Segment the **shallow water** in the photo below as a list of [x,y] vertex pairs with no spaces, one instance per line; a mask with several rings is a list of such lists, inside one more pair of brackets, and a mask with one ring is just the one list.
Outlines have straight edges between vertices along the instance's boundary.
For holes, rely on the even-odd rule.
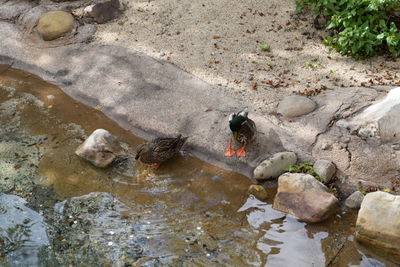
[[[106,129],[132,148],[143,141],[121,128],[101,113],[101,107],[93,109],[80,104],[67,96],[55,86],[50,84],[31,74],[0,65],[0,85],[18,89],[12,97],[4,88],[0,91],[0,99],[1,103],[14,98],[22,97],[27,94],[34,96],[42,102],[43,106],[37,105],[30,101],[17,105],[16,109],[20,112],[20,123],[34,136],[45,136],[44,142],[33,145],[44,152],[37,165],[40,184],[53,188],[57,198],[61,200],[96,192],[110,192],[130,208],[124,211],[124,217],[133,218],[131,222],[135,229],[135,237],[143,248],[143,256],[133,265],[138,266],[351,266],[396,266],[396,260],[377,251],[358,244],[353,237],[356,216],[355,212],[341,213],[322,223],[310,225],[272,209],[272,204],[275,188],[268,188],[270,197],[265,203],[245,194],[250,183],[246,177],[220,169],[188,156],[180,156],[155,170],[131,160],[121,162],[112,168],[98,169],[75,156],[73,152],[86,136],[99,127]],[[12,266],[13,257],[7,257]]]

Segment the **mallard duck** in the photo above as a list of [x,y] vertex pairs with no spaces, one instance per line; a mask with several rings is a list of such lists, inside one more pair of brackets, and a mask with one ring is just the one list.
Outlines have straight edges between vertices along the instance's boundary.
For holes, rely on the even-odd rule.
[[232,130],[233,139],[244,145],[236,151],[232,147],[232,138],[230,138],[229,144],[227,149],[225,153],[225,156],[229,157],[235,154],[242,157],[247,155],[245,149],[247,144],[253,140],[257,131],[254,121],[248,118],[248,109],[246,108],[238,113],[234,113],[229,116],[229,125],[231,132]]
[[138,145],[136,149],[136,154],[135,159],[139,160],[143,163],[148,164],[157,169],[161,163],[171,158],[177,154],[180,150],[183,145],[186,141],[188,137],[183,137],[180,135],[175,138],[170,138],[162,137],[156,138],[147,143]]

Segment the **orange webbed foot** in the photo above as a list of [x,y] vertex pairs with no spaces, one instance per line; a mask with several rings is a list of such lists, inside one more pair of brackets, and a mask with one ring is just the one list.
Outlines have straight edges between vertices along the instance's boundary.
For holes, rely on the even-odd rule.
[[247,145],[243,145],[241,148],[236,151],[236,155],[239,157],[243,157],[247,156],[247,154],[245,150],[246,146]]
[[232,147],[232,139],[230,139],[228,147],[224,155],[224,156],[229,157],[233,156],[236,152]]
[[160,163],[154,163],[150,165],[152,166],[151,167],[155,169],[157,169],[160,165]]
[[234,156],[236,151],[231,148],[228,148],[225,153],[224,156],[229,157],[233,156],[233,154]]

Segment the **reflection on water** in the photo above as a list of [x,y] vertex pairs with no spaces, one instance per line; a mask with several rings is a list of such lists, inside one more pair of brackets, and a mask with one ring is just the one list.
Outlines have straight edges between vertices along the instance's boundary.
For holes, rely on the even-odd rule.
[[47,247],[49,243],[45,229],[45,224],[42,217],[36,212],[26,207],[24,199],[12,195],[0,194],[0,226],[1,224],[0,233],[0,254],[5,253],[8,257],[12,266],[32,265],[38,261],[38,254],[43,247]]
[[251,226],[257,229],[262,229],[264,235],[257,241],[257,248],[267,255],[267,262],[266,266],[290,266],[296,264],[296,266],[324,266],[325,260],[320,241],[328,236],[328,232],[319,232],[311,235],[305,228],[306,223],[299,222],[294,218],[278,211],[273,210],[271,204],[261,202],[250,197],[245,204],[240,210],[246,210],[253,207],[257,207],[257,209],[248,215],[248,221]]
[[[157,266],[169,264],[171,266],[368,266],[395,266],[394,263],[371,254],[367,249],[357,244],[352,238],[356,214],[351,212],[338,215],[323,223],[310,225],[298,221],[294,218],[272,209],[273,196],[275,188],[267,189],[270,196],[266,203],[259,201],[251,196],[247,197],[246,192],[250,182],[246,177],[222,170],[193,158],[180,156],[155,170],[136,162],[129,158],[108,169],[98,169],[73,155],[75,149],[87,135],[97,128],[104,128],[117,136],[120,140],[133,148],[142,141],[109,120],[100,112],[82,105],[71,99],[56,87],[24,72],[10,69],[0,74],[0,84],[17,88],[19,93],[30,93],[45,103],[44,109],[28,103],[21,107],[21,123],[30,129],[31,134],[49,136],[43,144],[45,152],[39,164],[39,173],[43,184],[54,187],[57,194],[62,198],[85,195],[94,192],[107,192],[114,195],[129,207],[126,215],[135,219],[135,238],[139,240],[143,250],[143,257],[136,262],[137,266]],[[4,94],[0,94],[1,102],[8,98]]]

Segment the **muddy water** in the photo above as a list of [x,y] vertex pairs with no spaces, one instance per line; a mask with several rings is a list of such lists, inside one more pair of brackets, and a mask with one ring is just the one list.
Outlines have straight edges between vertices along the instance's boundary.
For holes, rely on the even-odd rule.
[[86,136],[99,127],[106,129],[118,137],[131,153],[135,146],[143,141],[121,128],[101,113],[101,107],[94,109],[84,106],[70,98],[56,87],[31,74],[0,65],[0,85],[15,88],[17,92],[12,96],[0,89],[0,102],[30,94],[42,102],[43,106],[27,101],[17,106],[20,116],[20,123],[29,130],[31,135],[44,135],[44,142],[32,145],[44,151],[37,168],[39,178],[41,184],[54,189],[55,197],[61,200],[94,192],[109,192],[128,206],[127,215],[138,218],[136,232],[145,253],[134,266],[327,266],[395,266],[395,260],[375,250],[363,246],[354,241],[353,235],[356,216],[354,212],[342,213],[321,224],[308,225],[284,214],[273,210],[271,206],[276,188],[269,188],[270,197],[265,203],[245,195],[250,182],[246,177],[220,169],[188,156],[181,156],[165,164],[159,170],[154,170],[130,160],[124,161],[109,169],[99,169],[76,157],[73,152]]

